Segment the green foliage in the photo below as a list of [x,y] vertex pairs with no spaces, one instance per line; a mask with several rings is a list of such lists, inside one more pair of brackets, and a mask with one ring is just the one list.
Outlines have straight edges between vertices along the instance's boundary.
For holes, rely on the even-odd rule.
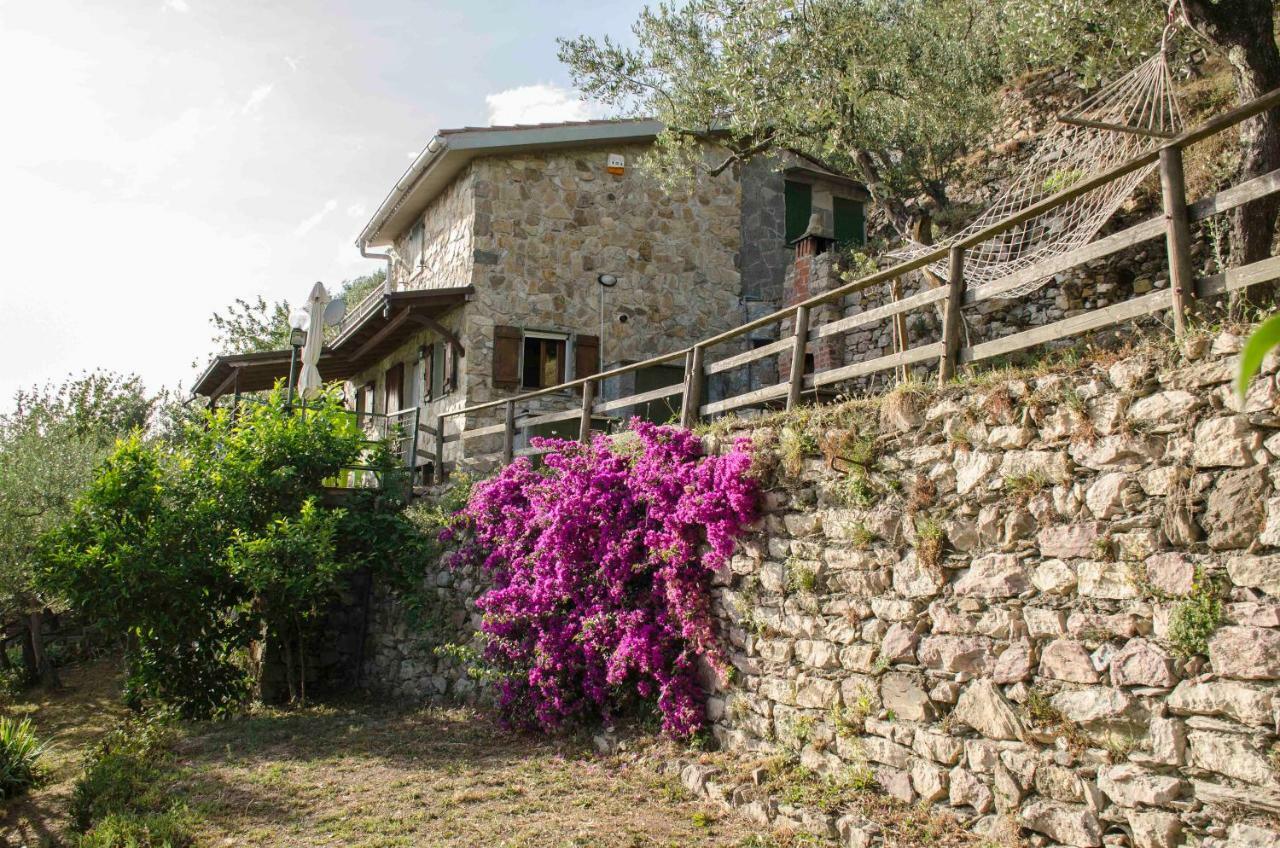
[[0,802],[24,793],[36,783],[39,777],[39,761],[45,749],[45,744],[38,739],[28,717],[19,721],[9,716],[0,716]]
[[1236,381],[1236,390],[1238,395],[1243,398],[1253,377],[1258,371],[1264,359],[1269,352],[1280,344],[1280,313],[1272,316],[1255,328],[1246,341],[1241,354]]
[[90,756],[86,769],[73,788],[70,810],[73,828],[83,835],[78,845],[94,848],[178,848],[192,843],[183,811],[171,798],[171,729],[162,718],[152,717],[127,722],[104,737]]
[[308,624],[333,596],[342,574],[365,565],[400,572],[421,548],[410,543],[417,533],[396,502],[372,492],[351,500],[342,510],[321,505],[322,486],[343,467],[362,462],[388,462],[385,450],[369,449],[364,435],[335,394],[323,397],[302,412],[285,410],[278,388],[264,403],[243,405],[237,417],[224,410],[208,413],[173,442],[147,442],[136,435],[120,443],[74,508],[71,519],[42,539],[43,585],[89,616],[125,635],[130,669],[125,692],[134,703],[154,699],[189,717],[217,716],[237,707],[250,692],[252,681],[248,649],[265,632],[280,640],[288,663],[297,656],[296,677],[302,679]]
[[1176,653],[1184,657],[1207,654],[1208,640],[1223,622],[1223,587],[1220,581],[1207,576],[1198,568],[1194,578],[1191,593],[1173,607],[1169,617],[1168,639]]
[[818,574],[813,564],[800,559],[790,558],[786,564],[786,569],[788,588],[791,592],[799,592],[809,594],[815,593],[818,583]]

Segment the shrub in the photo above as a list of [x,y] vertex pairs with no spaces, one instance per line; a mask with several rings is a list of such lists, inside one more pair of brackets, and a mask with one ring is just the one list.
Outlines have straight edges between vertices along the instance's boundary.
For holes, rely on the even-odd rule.
[[110,813],[79,838],[76,848],[184,848],[194,844],[186,814],[179,810],[170,810],[162,813],[136,814],[132,813]]
[[470,539],[452,561],[480,563],[493,585],[477,602],[487,643],[483,658],[496,671],[498,704],[510,722],[549,729],[571,720],[609,719],[638,702],[656,702],[665,732],[687,737],[704,724],[703,695],[697,683],[697,666],[702,661],[723,676],[729,667],[714,631],[709,598],[710,577],[731,555],[736,537],[757,514],[757,488],[745,439],[726,455],[702,457],[700,438],[689,431],[634,420],[634,433],[624,438],[601,436],[588,445],[558,440],[539,440],[552,448],[541,471],[521,459],[475,487],[455,529],[470,528]]
[[18,721],[12,717],[0,716],[0,800],[5,800],[24,793],[37,782],[39,775],[39,760],[46,746],[38,740],[28,718]]
[[[167,795],[166,768],[169,760],[168,743],[171,734],[163,722],[153,719],[130,721],[105,736],[94,750],[84,772],[74,785],[70,808],[73,828],[85,834],[114,816],[118,820],[103,833],[124,832],[123,827],[144,825],[153,817],[162,817],[174,809]],[[139,846],[164,843],[138,842]],[[93,844],[107,845],[116,843],[102,842]]]
[[1207,577],[1202,570],[1197,569],[1193,582],[1192,592],[1172,608],[1169,620],[1168,639],[1177,654],[1183,657],[1189,657],[1199,654],[1207,654],[1209,637],[1217,630],[1223,619],[1222,588],[1219,582]]

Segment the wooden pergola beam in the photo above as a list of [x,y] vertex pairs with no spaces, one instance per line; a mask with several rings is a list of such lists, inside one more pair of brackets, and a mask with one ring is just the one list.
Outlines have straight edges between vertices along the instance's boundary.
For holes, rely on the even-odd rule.
[[465,356],[465,350],[458,336],[434,318],[418,313],[410,313],[411,319],[435,332],[447,340],[454,349],[458,356]]
[[406,308],[397,313],[394,317],[349,357],[350,361],[357,362],[367,353],[378,345],[410,319],[411,315],[410,311]]

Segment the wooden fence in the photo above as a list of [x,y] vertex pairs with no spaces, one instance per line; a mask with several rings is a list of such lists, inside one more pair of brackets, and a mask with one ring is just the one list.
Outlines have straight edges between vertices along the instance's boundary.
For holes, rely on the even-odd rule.
[[[804,392],[890,370],[903,374],[906,366],[936,360],[939,380],[951,380],[959,367],[1129,321],[1155,312],[1170,310],[1174,333],[1180,337],[1184,332],[1188,307],[1196,300],[1280,278],[1280,256],[1196,279],[1190,261],[1190,225],[1280,190],[1280,168],[1188,205],[1183,174],[1183,150],[1280,104],[1280,88],[1172,139],[1159,148],[1074,185],[970,236],[706,339],[687,348],[550,387],[440,414],[422,429],[435,446],[432,457],[438,477],[444,467],[445,444],[463,440],[463,453],[471,460],[499,460],[508,464],[518,454],[539,452],[537,449],[515,450],[515,436],[518,428],[579,420],[579,438],[590,438],[591,418],[680,394],[680,424],[689,428],[700,420],[747,407],[799,404]],[[1022,286],[1164,235],[1170,286],[1121,302],[967,347],[962,344],[962,310]],[[1159,163],[1163,213],[1065,254],[1049,258],[975,290],[967,290],[964,276],[965,251],[1086,193],[1153,163]],[[806,355],[816,340],[892,319],[898,343],[894,353],[858,362],[806,373]],[[789,379],[710,402],[704,399],[705,378],[773,357],[790,356]],[[599,402],[604,382],[657,365],[684,361],[684,382],[614,399]],[[816,307],[879,286],[890,286],[892,302],[812,327],[810,317]],[[707,362],[707,350],[764,327],[790,321],[792,333],[762,347]],[[942,304],[942,332],[940,341],[911,348],[908,346],[903,318],[908,312]],[[907,297],[898,297],[900,282],[908,274],[945,260],[950,270],[946,284]],[[538,397],[581,391],[572,408],[517,418],[517,406]],[[502,422],[448,433],[447,419],[501,411]],[[465,454],[465,441],[502,434],[502,451],[478,456]]]

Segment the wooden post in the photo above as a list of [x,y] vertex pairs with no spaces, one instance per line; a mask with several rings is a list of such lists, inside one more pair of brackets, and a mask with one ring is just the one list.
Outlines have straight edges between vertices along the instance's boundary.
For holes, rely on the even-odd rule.
[[805,362],[807,346],[807,338],[809,330],[809,307],[800,304],[796,307],[793,323],[793,343],[789,379],[790,383],[786,409],[790,410],[799,405],[804,385]]
[[595,392],[595,381],[588,380],[582,386],[582,408],[579,435],[579,441],[583,443],[589,442],[591,437],[591,415]]
[[508,400],[505,404],[505,423],[503,447],[503,461],[504,465],[513,462],[514,454],[515,414],[514,401]]
[[696,424],[699,419],[699,409],[701,405],[701,395],[703,376],[704,348],[698,344],[690,350],[686,358],[686,372],[681,411],[680,426],[690,428]]
[[435,478],[437,483],[444,483],[446,479],[444,469],[445,431],[445,417],[442,415],[436,415],[436,427],[434,448],[435,466]]
[[[894,315],[893,320],[894,324],[895,352],[900,354],[906,351],[909,345],[907,333],[905,314],[901,311]],[[896,277],[891,282],[891,293],[892,299],[895,304],[901,299],[901,279]],[[904,382],[907,377],[907,365],[900,365],[897,369],[897,375],[899,382]]]
[[953,377],[955,373],[962,329],[961,312],[965,288],[964,271],[964,248],[954,244],[949,251],[949,288],[943,319],[943,350],[939,362],[939,382],[944,384]]
[[1186,328],[1186,311],[1188,300],[1194,296],[1195,290],[1190,261],[1190,240],[1186,201],[1182,151],[1179,147],[1169,146],[1160,149],[1159,165],[1166,232],[1166,246],[1172,297],[1172,315],[1176,339],[1182,339]]

